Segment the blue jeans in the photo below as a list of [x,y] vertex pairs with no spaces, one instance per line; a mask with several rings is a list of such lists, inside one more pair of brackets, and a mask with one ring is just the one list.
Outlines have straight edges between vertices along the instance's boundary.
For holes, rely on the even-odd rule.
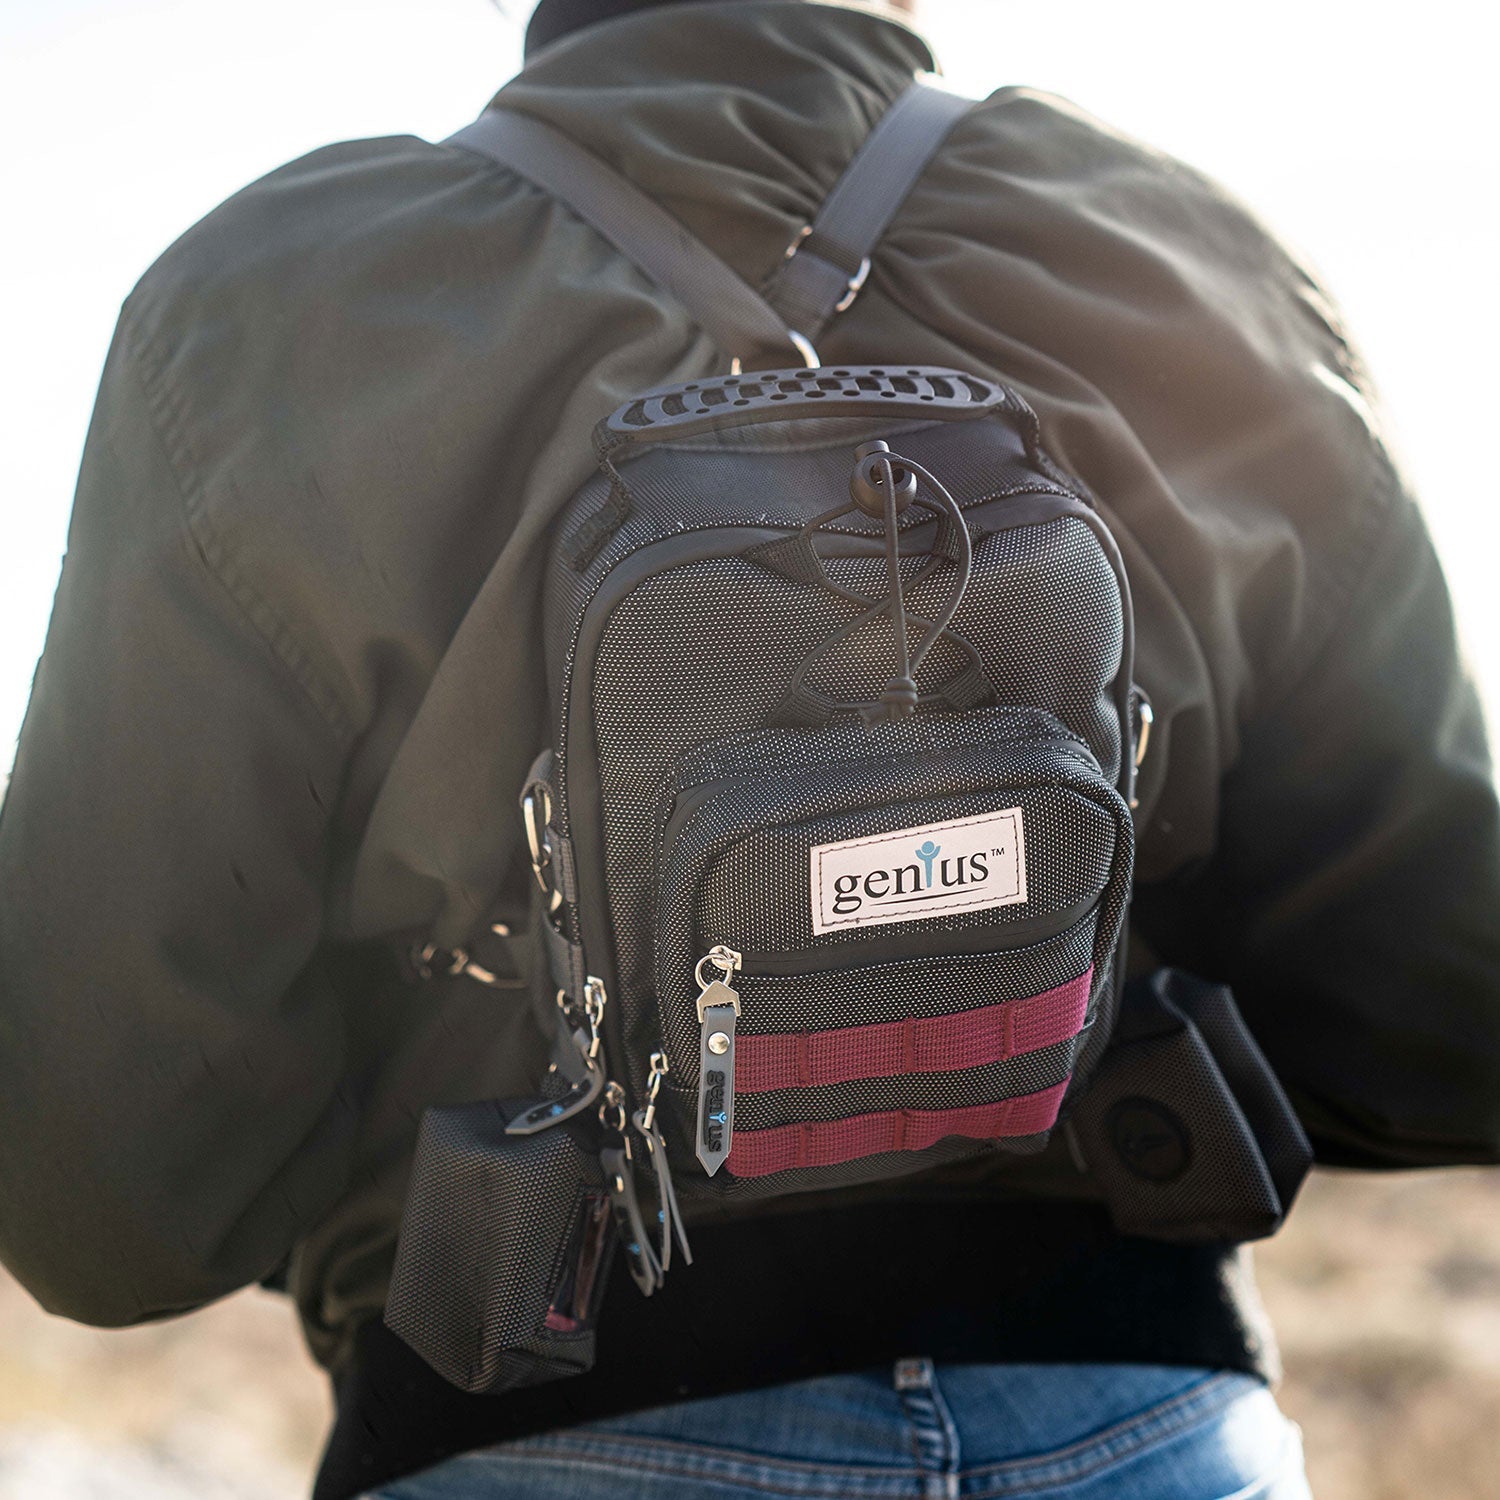
[[690,1402],[572,1428],[467,1454],[371,1493],[366,1500],[766,1500],[769,1495],[814,1500],[1001,1500],[1309,1500],[1298,1434],[1262,1383],[1244,1375],[1155,1366],[943,1365],[913,1358],[886,1370],[828,1377],[732,1396]]

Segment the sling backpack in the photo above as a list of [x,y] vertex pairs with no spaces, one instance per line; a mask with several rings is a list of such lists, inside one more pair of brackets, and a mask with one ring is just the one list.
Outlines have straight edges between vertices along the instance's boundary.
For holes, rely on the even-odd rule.
[[[557,1047],[535,1097],[427,1111],[419,1142],[386,1320],[444,1375],[469,1390],[494,1390],[587,1368],[613,1243],[648,1296],[690,1248],[687,1224],[697,1213],[902,1177],[971,1158],[1036,1154],[1064,1126],[1125,1227],[1182,1238],[1245,1237],[1275,1227],[1299,1181],[1299,1131],[1236,1016],[1201,981],[1158,982],[1117,1045],[1133,851],[1132,796],[1151,715],[1132,678],[1133,618],[1121,555],[1094,497],[1048,458],[1031,408],[996,380],[922,364],[820,365],[815,342],[864,285],[882,231],[969,104],[940,89],[918,84],[892,106],[761,296],[598,158],[536,120],[495,109],[452,139],[556,194],[685,305],[734,360],[726,374],[642,393],[594,430],[597,469],[554,526],[542,618],[552,729],[520,798],[537,887],[537,930]],[[1205,1030],[1235,1059],[1222,1068]]]

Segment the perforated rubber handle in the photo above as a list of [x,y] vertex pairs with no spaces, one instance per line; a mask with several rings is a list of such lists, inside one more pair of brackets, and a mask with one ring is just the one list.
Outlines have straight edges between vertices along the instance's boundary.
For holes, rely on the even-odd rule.
[[948,368],[849,367],[762,371],[672,386],[630,401],[600,423],[595,432],[595,444],[605,453],[626,445],[676,440],[727,427],[815,417],[923,417],[945,420],[972,419],[1013,404],[1008,392],[997,383]]

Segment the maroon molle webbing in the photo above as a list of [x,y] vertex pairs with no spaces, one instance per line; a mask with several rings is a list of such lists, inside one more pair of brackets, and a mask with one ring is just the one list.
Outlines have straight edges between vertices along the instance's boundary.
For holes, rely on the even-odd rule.
[[1085,1020],[1093,973],[1092,967],[1076,979],[1041,994],[956,1014],[808,1033],[767,1035],[739,1035],[736,1068],[736,1092],[749,1093],[837,1084],[861,1079],[952,1071],[989,1065],[1060,1043],[1078,1034]]
[[1043,1091],[988,1104],[935,1111],[902,1110],[828,1121],[794,1123],[760,1131],[736,1131],[726,1168],[734,1177],[747,1178],[800,1168],[832,1166],[866,1156],[925,1149],[950,1136],[989,1140],[1038,1134],[1054,1126],[1069,1079]]

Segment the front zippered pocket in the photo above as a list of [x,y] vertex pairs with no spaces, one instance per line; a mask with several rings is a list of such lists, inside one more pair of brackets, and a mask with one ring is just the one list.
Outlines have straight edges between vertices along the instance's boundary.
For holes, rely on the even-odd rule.
[[873,1176],[913,1168],[939,1140],[1033,1140],[1052,1125],[1118,939],[1130,871],[1129,812],[1084,745],[1046,712],[998,708],[869,727],[848,722],[820,729],[760,731],[704,747],[683,759],[660,807],[658,848],[656,983],[660,1029],[673,1066],[673,1097],[693,1117],[682,1122],[704,1167],[737,1179],[839,1166],[867,1158]]

